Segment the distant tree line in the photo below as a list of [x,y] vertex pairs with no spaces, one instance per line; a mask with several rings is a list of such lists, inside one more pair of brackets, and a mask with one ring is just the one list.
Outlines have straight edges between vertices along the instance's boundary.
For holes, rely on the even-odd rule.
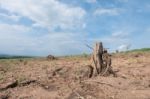
[[31,56],[0,56],[0,59],[14,59],[27,58],[34,58]]

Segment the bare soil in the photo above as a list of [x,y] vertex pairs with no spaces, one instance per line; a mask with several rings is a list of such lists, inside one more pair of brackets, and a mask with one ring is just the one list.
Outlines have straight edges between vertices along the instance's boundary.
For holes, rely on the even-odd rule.
[[116,54],[112,55],[112,64],[113,70],[117,71],[117,78],[110,75],[106,77],[99,76],[95,76],[91,78],[86,77],[86,72],[88,72],[86,65],[90,65],[90,59],[87,57],[75,57],[59,58],[55,60],[48,61],[47,59],[25,59],[21,60],[17,59],[5,60],[0,60],[0,99],[150,99],[150,53],[126,53],[121,54]]

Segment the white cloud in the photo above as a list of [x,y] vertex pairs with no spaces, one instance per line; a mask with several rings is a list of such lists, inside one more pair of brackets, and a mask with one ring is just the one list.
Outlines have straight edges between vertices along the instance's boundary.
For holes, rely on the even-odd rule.
[[[76,32],[64,32],[62,31],[58,32],[52,31],[56,28],[60,28],[63,30],[81,29],[86,27],[86,25],[84,22],[84,17],[86,13],[87,12],[83,9],[79,7],[74,7],[60,2],[56,0],[0,0],[0,2],[1,8],[6,10],[10,13],[12,14],[9,15],[0,13],[1,18],[2,17],[6,17],[12,20],[19,20],[19,18],[23,16],[24,17],[28,18],[34,22],[31,27],[29,27],[21,25],[11,24],[11,25],[6,22],[5,24],[0,23],[0,46],[4,49],[0,49],[0,52],[3,53],[23,54],[36,55],[45,55],[49,54],[62,55],[74,53],[75,54],[84,52],[82,51],[86,48],[82,47],[82,43],[81,38],[84,38],[84,33]],[[32,35],[34,31],[35,27],[43,27],[49,30],[48,33],[40,36],[32,36]]]
[[100,41],[104,43],[105,44],[103,44],[105,48],[109,48],[109,51],[113,51],[114,52],[116,50],[125,50],[130,44],[131,46],[131,41],[129,37],[130,37],[131,31],[127,30],[130,28],[126,29],[120,28],[120,30],[118,30],[118,29],[113,31],[112,29],[113,33],[112,31],[111,35],[107,35],[107,36],[100,37],[89,39],[89,41],[93,43],[94,45],[94,43],[99,41],[100,43]]
[[55,33],[57,32],[52,33],[52,32],[48,34],[36,37],[35,37],[28,35],[26,35],[32,31],[32,28],[26,27],[27,26],[18,25],[0,24],[0,45],[2,49],[0,49],[0,52],[3,53],[14,54],[18,54],[23,55],[21,54],[28,55],[46,55],[50,54],[59,55],[66,55],[74,53],[75,54],[84,53],[82,52],[86,51],[86,47],[84,47],[82,43],[83,43],[81,39],[85,37],[83,36],[87,35],[83,33],[80,35],[81,33],[61,32]]
[[[18,52],[18,49],[20,49],[20,46],[18,45],[23,45],[22,41],[24,37],[25,38],[24,34],[29,31],[30,31],[30,28],[20,25],[14,25],[4,24],[0,24],[0,32],[1,30],[0,35],[0,45],[2,49],[0,49],[0,52],[3,53],[9,53],[14,54]],[[26,40],[28,40],[27,38]]]
[[20,18],[20,16],[12,14],[10,15],[2,13],[0,13],[0,18],[11,19],[9,20],[18,21]]
[[101,39],[107,43],[113,43],[115,46],[115,44],[120,45],[121,44],[122,46],[123,43],[127,43],[129,41],[129,37],[130,33],[131,32],[122,30],[121,32],[121,30],[119,31],[111,32],[113,33],[109,36],[103,38]]
[[112,33],[112,37],[119,38],[124,38],[128,37],[130,33],[125,31],[119,31]]
[[120,9],[116,8],[99,8],[95,10],[94,15],[109,15],[113,16],[121,14],[120,13]]
[[4,24],[0,24],[0,36],[1,34],[0,38],[3,38],[8,37],[6,38],[11,37],[9,38],[13,37],[16,37],[16,35],[23,35],[27,32],[30,31],[31,28],[23,26],[24,25],[11,25],[3,23]]
[[123,44],[119,46],[118,49],[120,51],[127,51],[129,48],[130,50],[131,44]]
[[0,3],[2,8],[5,9],[6,9],[12,13],[16,13],[22,16],[25,16],[32,20],[37,24],[48,28],[51,29],[58,27],[65,29],[75,28],[78,27],[82,26],[83,18],[86,13],[85,10],[79,7],[73,7],[66,5],[68,4],[60,3],[59,1],[55,0],[1,0]]

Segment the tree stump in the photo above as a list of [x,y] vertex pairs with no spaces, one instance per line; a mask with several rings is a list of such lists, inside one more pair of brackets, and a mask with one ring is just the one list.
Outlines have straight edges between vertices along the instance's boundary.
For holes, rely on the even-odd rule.
[[47,58],[47,60],[55,60],[57,58],[52,55],[48,55]]
[[103,62],[102,57],[103,51],[103,47],[102,42],[97,42],[95,45],[93,53],[91,58],[92,60],[92,65],[94,69],[94,74],[100,74],[102,70]]
[[95,69],[93,71],[94,75],[97,75],[101,74],[99,75],[104,76],[108,74],[114,74],[112,75],[116,76],[115,72],[113,72],[111,65],[111,56],[107,51],[107,50],[103,48],[103,46],[102,42],[96,42],[93,53],[91,57],[92,63],[92,67]]

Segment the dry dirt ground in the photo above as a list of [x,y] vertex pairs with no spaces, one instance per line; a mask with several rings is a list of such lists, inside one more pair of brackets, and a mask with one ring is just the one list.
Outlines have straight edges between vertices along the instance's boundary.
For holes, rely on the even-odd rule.
[[75,57],[59,58],[58,60],[48,61],[45,59],[22,59],[0,60],[0,98],[3,99],[150,99],[150,53],[126,53],[128,54],[122,53],[124,54],[118,54],[112,55],[112,65],[113,69],[118,71],[117,73],[118,77],[114,77],[111,75],[107,77],[95,76],[97,77],[87,78],[86,73],[87,70],[86,65],[90,64],[89,58],[85,57]]

